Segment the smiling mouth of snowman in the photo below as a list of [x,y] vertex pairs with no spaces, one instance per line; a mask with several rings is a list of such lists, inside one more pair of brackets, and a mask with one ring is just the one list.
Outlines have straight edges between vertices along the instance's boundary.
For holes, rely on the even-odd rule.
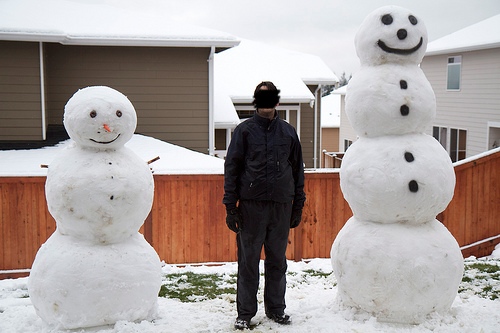
[[107,141],[98,141],[91,138],[89,139],[92,141],[96,143],[103,144],[108,144],[113,142],[118,139],[118,137],[122,134],[118,134],[113,140]]
[[415,46],[412,48],[408,49],[404,49],[392,48],[386,45],[382,40],[378,40],[377,45],[384,51],[390,53],[398,54],[403,55],[407,55],[415,52],[422,46],[423,42],[423,38],[421,36],[419,43]]

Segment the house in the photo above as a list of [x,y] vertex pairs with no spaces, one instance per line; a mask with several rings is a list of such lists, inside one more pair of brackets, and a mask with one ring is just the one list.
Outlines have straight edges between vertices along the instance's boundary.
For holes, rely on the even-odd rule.
[[428,44],[426,55],[421,63],[421,67],[431,84],[436,96],[437,106],[437,115],[432,130],[428,132],[437,138],[447,150],[454,162],[500,146],[500,33],[500,14],[487,19],[436,40]]
[[330,94],[321,98],[321,147],[322,151],[335,152],[339,152],[339,137],[340,117],[341,99],[341,95],[337,94]]
[[287,121],[295,127],[301,140],[304,160],[306,168],[320,168],[322,115],[321,110],[321,85],[336,85],[339,80],[319,57],[243,39],[238,46],[224,51],[215,55],[215,90],[216,120],[215,124],[216,132],[216,150],[223,157],[230,141],[231,132],[240,121],[253,115],[254,109],[252,104],[254,88],[262,81],[272,81],[280,90],[280,103],[277,109],[281,118]]
[[124,93],[135,106],[138,116],[137,132],[203,153],[213,153],[214,141],[214,109],[213,105],[214,55],[218,52],[238,45],[239,39],[226,33],[180,23],[168,19],[168,13],[147,11],[147,6],[139,6],[133,11],[101,2],[50,0],[45,1],[27,0],[5,0],[0,2],[0,143],[25,142],[37,143],[46,141],[61,131],[64,105],[79,88],[95,85],[104,85],[112,87]]
[[340,98],[340,114],[339,137],[339,141],[338,152],[345,152],[352,143],[357,140],[358,136],[352,127],[348,119],[347,115],[345,111],[345,98],[347,89],[347,85],[345,85],[331,92],[332,95],[338,95]]
[[[253,89],[262,80],[275,80],[283,92],[280,112],[301,131],[308,165],[313,167],[320,150],[319,143],[321,118],[319,92],[322,84],[333,84],[339,80],[318,57],[266,46],[238,48],[237,52],[222,56],[222,51],[232,49],[240,43],[240,39],[226,33],[180,23],[168,19],[168,13],[148,10],[147,6],[138,6],[134,11],[108,3],[78,1],[50,0],[42,2],[34,0],[4,0],[0,5],[0,148],[13,144],[31,147],[60,139],[61,133],[67,135],[62,125],[64,105],[79,88],[95,85],[107,85],[124,93],[135,106],[138,117],[137,133],[149,136],[199,152],[222,156],[230,139],[231,130],[241,121],[237,112],[250,112]],[[255,56],[254,51],[265,49],[279,53],[272,60]],[[216,82],[228,83],[237,80],[246,83],[233,85],[229,91]],[[234,68],[225,59],[237,57],[238,67]],[[243,65],[248,73],[241,72]],[[216,68],[217,61],[223,63]],[[249,41],[246,45],[256,45]],[[274,62],[270,69],[265,69]]]
[[338,151],[339,145],[339,134],[340,120],[341,100],[341,96],[338,94],[330,94],[321,98],[321,147],[322,151]]

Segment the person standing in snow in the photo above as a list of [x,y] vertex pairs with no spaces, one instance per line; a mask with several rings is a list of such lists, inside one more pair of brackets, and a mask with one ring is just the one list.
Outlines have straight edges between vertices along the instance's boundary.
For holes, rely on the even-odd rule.
[[300,223],[305,200],[304,185],[304,169],[301,144],[294,128],[279,117],[276,108],[279,102],[279,91],[271,81],[260,82],[255,89],[253,103],[256,109],[254,116],[238,125],[234,131],[227,153],[225,163],[224,203],[227,211],[226,223],[229,229],[237,233],[238,263],[237,294],[237,308],[238,316],[234,325],[236,329],[245,329],[250,327],[250,321],[257,312],[257,295],[259,284],[259,265],[262,246],[265,252],[265,274],[264,301],[266,317],[280,324],[291,324],[290,316],[284,313],[285,307],[286,273],[287,267],[286,250],[290,228],[296,228]]

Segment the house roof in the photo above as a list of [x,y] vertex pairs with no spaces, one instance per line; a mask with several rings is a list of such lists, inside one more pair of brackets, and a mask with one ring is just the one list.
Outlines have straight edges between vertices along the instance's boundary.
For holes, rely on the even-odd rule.
[[344,86],[338,88],[332,91],[331,94],[344,95],[346,94],[347,89],[348,85],[344,85]]
[[[220,53],[216,54],[214,63],[215,69],[215,91],[214,95],[215,111],[215,128],[233,127],[239,123],[233,103],[251,103],[253,99],[253,93],[256,86],[263,81],[272,81],[280,90],[280,103],[309,103],[314,101],[314,96],[306,85],[325,84],[334,84],[338,82],[338,78],[324,62],[317,56],[293,51],[249,40],[242,40],[238,46]],[[225,126],[221,124],[231,124],[234,126]]]
[[322,97],[321,102],[321,128],[340,128],[340,121],[341,99],[341,94],[332,94]]
[[498,33],[500,30],[500,14],[489,18],[455,32],[451,34],[430,42],[427,47],[426,56],[442,54],[453,52],[473,51],[500,47],[500,34]]
[[230,34],[210,29],[174,22],[168,18],[168,14],[159,10],[154,11],[144,6],[138,6],[132,11],[121,6],[97,1],[37,0],[1,0],[0,5],[0,40],[55,42],[63,44],[92,45],[137,46],[207,47],[213,46],[223,48],[233,47],[239,43],[238,39]]

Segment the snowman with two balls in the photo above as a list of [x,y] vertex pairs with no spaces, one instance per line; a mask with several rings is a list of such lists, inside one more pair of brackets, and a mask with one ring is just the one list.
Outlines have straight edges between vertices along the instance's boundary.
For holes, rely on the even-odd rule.
[[361,67],[348,84],[346,96],[346,113],[359,138],[345,153],[340,172],[341,189],[353,212],[353,216],[346,223],[333,242],[331,253],[333,269],[338,282],[338,300],[341,305],[354,308],[371,314],[381,321],[420,324],[430,312],[447,312],[456,296],[463,272],[463,258],[456,241],[449,231],[435,217],[446,208],[454,194],[455,176],[451,159],[437,140],[423,132],[432,125],[436,110],[435,96],[429,82],[418,65],[424,56],[427,43],[427,31],[421,19],[405,8],[387,5],[369,14],[360,27],[355,38],[355,44]]
[[56,221],[57,229],[39,250],[33,264],[28,283],[30,298],[37,313],[48,326],[66,329],[110,325],[120,320],[133,321],[151,319],[157,314],[157,297],[161,284],[161,264],[156,252],[138,231],[151,210],[154,190],[153,176],[146,162],[123,145],[132,138],[137,122],[136,110],[126,96],[110,87],[96,86],[82,89],[76,92],[65,106],[64,125],[73,142],[49,165],[45,189],[49,211]]

